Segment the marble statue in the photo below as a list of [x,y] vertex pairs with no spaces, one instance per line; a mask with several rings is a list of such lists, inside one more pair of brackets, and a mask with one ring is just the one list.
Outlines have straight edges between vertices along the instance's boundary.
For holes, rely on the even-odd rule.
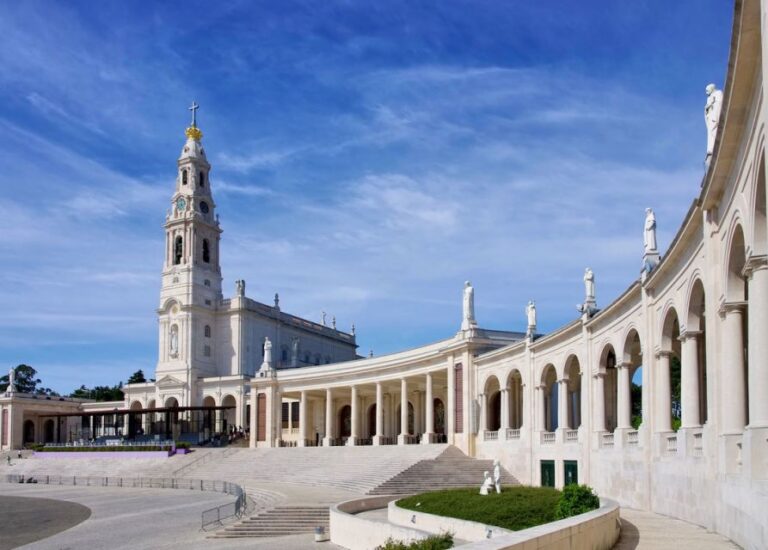
[[6,391],[9,393],[12,393],[17,391],[15,384],[15,370],[16,369],[12,368],[9,371],[9,383]]
[[463,293],[463,311],[462,330],[468,330],[478,324],[475,319],[474,306],[474,290],[470,282],[471,281],[466,281]]
[[169,345],[170,355],[175,358],[178,354],[178,326],[174,324],[170,330],[170,340]]
[[656,229],[656,220],[654,212],[651,208],[646,208],[646,215],[644,233],[644,247],[645,253],[653,253],[657,252]]
[[501,493],[501,482],[500,484],[501,475],[500,462],[497,458],[493,463],[494,468],[493,469],[493,479],[495,488],[497,493]]
[[354,323],[352,323],[351,328],[351,335],[354,336],[356,335],[356,328]]
[[335,331],[336,329],[336,318],[334,315],[332,318],[332,327]]
[[261,376],[268,376],[272,368],[272,344],[269,338],[265,336],[263,347],[263,356],[264,358],[261,366],[259,370]]
[[279,309],[279,293],[275,293],[274,298],[274,307],[275,309]]
[[485,470],[484,475],[484,479],[482,484],[480,490],[479,494],[482,495],[487,496],[489,491],[493,489],[494,485],[494,482],[489,472]]
[[707,140],[706,161],[708,162],[713,153],[714,145],[719,125],[719,121],[722,108],[723,98],[722,90],[718,90],[714,84],[710,84],[706,86],[707,100],[705,106],[705,121],[707,128]]
[[595,301],[595,290],[594,273],[590,268],[586,268],[585,273],[583,278],[585,286],[585,290],[586,302],[590,303]]
[[299,348],[300,340],[297,336],[292,341],[291,367],[297,367],[298,365]]
[[529,329],[536,327],[536,311],[535,302],[531,300],[528,303],[526,307],[527,325]]
[[325,326],[326,326],[327,322],[326,321],[327,315],[325,311],[323,311],[322,314],[322,325]]
[[245,295],[245,284],[246,286],[245,280],[237,280],[236,282],[235,280],[236,290],[236,295],[239,297],[244,297]]

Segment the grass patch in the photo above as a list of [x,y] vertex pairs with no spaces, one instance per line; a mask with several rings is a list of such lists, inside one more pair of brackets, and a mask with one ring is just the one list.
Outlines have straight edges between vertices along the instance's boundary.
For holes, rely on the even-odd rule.
[[551,488],[515,486],[503,489],[501,494],[492,493],[486,496],[479,495],[477,489],[455,489],[432,492],[406,498],[396,502],[399,507],[415,511],[478,522],[511,530],[519,530],[551,522],[556,520],[556,513],[561,496],[561,492]]

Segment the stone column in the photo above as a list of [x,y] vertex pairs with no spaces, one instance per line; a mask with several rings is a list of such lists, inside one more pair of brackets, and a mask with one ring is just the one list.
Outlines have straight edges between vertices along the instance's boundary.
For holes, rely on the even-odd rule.
[[546,386],[542,385],[539,385],[534,388],[538,397],[537,402],[539,422],[539,431],[547,431],[547,422],[546,403],[545,396],[546,390]]
[[679,338],[682,344],[681,357],[681,428],[695,428],[701,426],[700,419],[698,351],[698,344],[697,339],[700,333],[696,331],[685,331]]
[[401,381],[401,426],[400,433],[398,436],[398,444],[402,445],[406,444],[406,437],[408,434],[408,403],[407,382],[404,377]]
[[487,428],[487,399],[485,393],[481,393],[478,397],[480,414],[479,413],[478,429],[478,433],[482,436]]
[[422,423],[422,395],[421,391],[417,389],[413,391],[414,419],[414,435],[417,434],[422,433],[423,428]]
[[748,266],[749,311],[748,320],[748,347],[749,367],[748,378],[749,392],[752,397],[749,401],[749,428],[768,428],[768,371],[768,260],[765,256],[751,257]]
[[506,434],[506,430],[509,428],[510,422],[510,393],[509,389],[505,387],[506,388],[501,389],[501,407],[500,430],[502,433]]
[[658,357],[656,394],[656,432],[671,432],[671,384],[670,363],[671,351],[660,351],[657,355]]
[[629,375],[631,363],[627,362],[617,363],[617,378],[618,387],[617,406],[618,410],[617,421],[617,429],[631,429],[631,380]]
[[456,403],[455,400],[455,379],[453,362],[449,361],[446,371],[447,375],[447,389],[445,413],[445,426],[447,442],[452,445],[455,432]]
[[[723,434],[736,434],[742,432],[746,424],[745,405],[745,381],[743,343],[743,312],[746,305],[742,302],[724,304],[720,315],[724,315],[722,346],[723,368],[722,386]],[[765,365],[755,365],[755,368],[760,367],[765,368]],[[762,339],[767,336],[761,335]]]
[[426,424],[422,440],[423,445],[431,443],[431,439],[434,432],[434,407],[433,384],[432,373],[427,373],[426,376],[425,415]]
[[331,388],[326,388],[325,407],[325,434],[323,440],[323,446],[331,446],[333,438],[333,398]]
[[257,445],[257,431],[258,423],[257,408],[258,390],[252,386],[250,394],[250,416],[249,439],[249,447],[254,449]]
[[565,378],[558,381],[558,428],[562,430],[568,429],[568,379]]
[[381,445],[381,441],[384,436],[384,406],[383,387],[381,382],[376,382],[376,391],[375,404],[376,408],[375,421],[375,430],[373,438],[373,445]]
[[299,421],[299,433],[298,446],[303,447],[307,445],[307,411],[308,405],[307,392],[303,389],[300,394]]
[[350,436],[347,441],[347,445],[353,446],[357,444],[360,437],[359,430],[359,399],[357,386],[353,385],[351,388],[350,394],[351,422]]
[[594,432],[606,432],[606,427],[605,408],[604,373],[598,373],[594,375],[595,381],[594,412]]

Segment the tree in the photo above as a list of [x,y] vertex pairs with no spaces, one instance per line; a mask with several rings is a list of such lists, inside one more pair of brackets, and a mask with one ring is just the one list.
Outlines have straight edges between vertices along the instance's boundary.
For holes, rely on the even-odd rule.
[[[58,396],[58,394],[49,388],[42,387],[38,387],[41,383],[40,379],[36,377],[37,373],[36,369],[26,364],[21,364],[16,367],[15,372],[15,382],[16,390],[20,393],[24,393],[42,395]],[[10,375],[6,374],[0,377],[0,392],[5,392],[8,388]]]
[[98,401],[122,401],[124,398],[124,394],[122,390],[122,382],[112,387],[106,386],[96,386],[93,388],[88,388],[84,385],[74,391],[70,394],[70,398],[87,399]]
[[132,374],[128,379],[127,384],[143,383],[147,382],[147,381],[143,372],[140,368],[139,370]]

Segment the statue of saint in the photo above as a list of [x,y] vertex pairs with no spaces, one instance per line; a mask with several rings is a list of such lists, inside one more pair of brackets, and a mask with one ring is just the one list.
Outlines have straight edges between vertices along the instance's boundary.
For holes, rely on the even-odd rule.
[[470,282],[471,281],[466,281],[463,293],[463,311],[462,330],[468,330],[472,327],[478,325],[475,319],[474,306],[474,290]]
[[586,268],[585,273],[583,278],[585,287],[586,302],[595,302],[595,289],[594,274],[590,268]]
[[489,472],[485,470],[484,475],[484,479],[482,484],[480,490],[479,494],[482,495],[487,496],[489,491],[494,488],[494,482]]
[[327,315],[325,311],[323,311],[322,314],[322,325],[325,326],[327,325],[327,320],[326,322]]
[[275,309],[279,309],[279,293],[275,293],[274,298],[274,307]]
[[264,354],[264,359],[261,368],[262,370],[272,368],[272,344],[269,338],[265,336],[263,348]]
[[723,100],[723,94],[721,90],[718,90],[714,84],[710,84],[706,87],[707,99],[705,106],[705,121],[707,128],[707,145],[706,156],[708,161],[713,153],[714,145],[718,129]]
[[527,323],[528,329],[532,328],[536,326],[536,313],[535,302],[531,300],[528,303],[526,307]]
[[651,208],[646,208],[646,215],[644,231],[644,247],[645,253],[657,253],[656,230],[656,220],[654,212]]
[[497,493],[501,493],[501,487],[500,478],[501,480],[500,461],[496,458],[493,463],[494,466],[493,471],[493,475],[494,485]]
[[178,354],[178,326],[174,324],[171,327],[170,331],[169,348],[171,357],[176,357]]
[[15,385],[15,370],[14,368],[10,368],[9,373],[9,383],[6,391],[9,393],[13,393],[13,392],[17,391]]
[[240,297],[244,297],[245,295],[245,287],[246,283],[245,280],[237,280],[235,281],[236,289],[236,296]]

